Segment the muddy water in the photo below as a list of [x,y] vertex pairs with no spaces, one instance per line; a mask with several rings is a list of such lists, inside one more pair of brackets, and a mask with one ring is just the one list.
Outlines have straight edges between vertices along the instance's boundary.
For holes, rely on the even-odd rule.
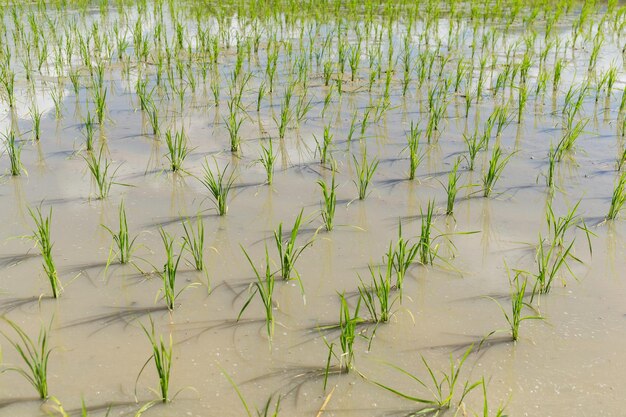
[[[508,313],[511,269],[535,271],[535,250],[540,234],[546,237],[545,211],[549,196],[542,173],[547,172],[549,147],[562,137],[560,111],[553,111],[551,97],[530,99],[521,124],[511,123],[498,140],[506,154],[515,152],[490,198],[483,198],[478,184],[491,152],[480,152],[474,173],[461,162],[461,184],[454,217],[445,216],[445,182],[456,157],[467,152],[462,135],[484,125],[495,104],[488,93],[464,118],[464,97],[452,94],[440,138],[429,145],[422,139],[425,156],[414,181],[407,180],[406,134],[412,119],[427,123],[427,85],[403,98],[399,83],[393,82],[390,110],[349,143],[345,141],[354,109],[360,116],[371,103],[365,79],[346,84],[341,100],[336,97],[321,118],[326,88],[317,74],[310,79],[311,111],[299,127],[289,129],[284,140],[278,140],[273,115],[278,113],[282,87],[255,112],[258,79],[253,79],[244,97],[249,117],[242,123],[242,153],[232,156],[223,119],[226,115],[227,78],[235,56],[223,55],[222,104],[213,107],[209,85],[200,84],[181,114],[178,102],[159,96],[163,125],[184,126],[193,149],[184,163],[185,174],[169,173],[164,142],[155,139],[134,93],[134,83],[113,66],[106,74],[108,119],[98,139],[117,174],[109,198],[97,200],[81,151],[87,91],[84,87],[77,98],[68,88],[60,120],[49,105],[43,119],[41,143],[24,142],[22,157],[28,175],[3,178],[0,190],[0,211],[4,213],[0,236],[0,309],[34,338],[41,323],[51,323],[50,393],[69,410],[78,409],[82,396],[94,415],[103,415],[110,404],[112,415],[132,415],[144,404],[155,399],[158,380],[150,362],[137,380],[151,349],[141,327],[153,319],[158,332],[175,341],[170,395],[178,394],[170,405],[152,407],[145,415],[242,416],[245,411],[223,372],[234,379],[250,406],[262,407],[270,395],[284,394],[280,415],[326,415],[349,416],[405,414],[420,408],[370,383],[376,381],[412,395],[430,398],[427,390],[389,366],[390,362],[422,378],[428,377],[420,355],[436,370],[447,370],[450,355],[457,359],[474,343],[475,349],[466,362],[458,386],[485,378],[491,408],[503,403],[512,416],[614,416],[622,414],[623,371],[626,358],[624,224],[620,221],[604,223],[615,179],[615,159],[619,149],[616,124],[619,96],[596,104],[592,94],[585,100],[583,114],[591,119],[574,152],[558,165],[553,207],[560,216],[580,201],[578,212],[593,232],[591,255],[582,230],[567,234],[581,263],[571,262],[572,274],[563,272],[550,293],[532,301],[543,319],[522,322],[520,341],[511,343],[504,316],[493,298],[500,301]],[[338,322],[338,293],[346,292],[353,307],[360,278],[369,281],[368,265],[380,265],[390,242],[396,242],[399,220],[405,237],[416,241],[420,234],[421,212],[432,198],[437,206],[434,226],[440,255],[433,266],[413,265],[406,278],[402,301],[397,300],[392,321],[377,328],[373,342],[357,337],[354,373],[331,376],[324,391],[322,372],[329,354],[323,336],[339,350],[338,334],[321,332],[319,326]],[[276,282],[276,331],[271,345],[267,338],[260,301],[255,298],[237,323],[254,275],[240,247],[262,268],[265,243],[274,262],[278,261],[272,234],[281,221],[289,231],[300,209],[305,215],[298,242],[313,241],[297,262],[305,295],[295,282]],[[206,274],[194,271],[188,255],[181,265],[176,286],[182,290],[172,314],[165,309],[157,273],[165,261],[159,226],[178,239],[183,233],[181,217],[203,217],[206,231]],[[28,238],[34,225],[27,209],[39,206],[52,212],[53,251],[65,290],[58,300],[51,299],[37,249]],[[330,170],[318,162],[314,136],[319,138],[328,123],[335,138],[331,150],[337,165],[338,200],[334,231],[325,232],[319,212],[321,195],[317,179],[330,180]],[[53,402],[40,403],[29,384],[16,373],[0,374],[0,416],[32,416],[52,410]],[[212,163],[235,170],[237,178],[224,218],[216,215],[209,195],[198,179],[205,159]],[[102,224],[117,230],[118,205],[125,202],[131,235],[137,235],[134,265],[107,264],[112,240]],[[352,157],[365,150],[380,161],[367,200],[358,201]],[[274,185],[268,186],[258,162],[259,140],[271,135],[279,152]],[[476,389],[466,399],[459,413],[481,410],[482,396]],[[586,68],[586,54],[573,59],[564,82],[576,82],[579,68]],[[17,112],[13,121],[24,139],[29,139],[30,121]],[[21,363],[11,346],[2,342],[3,364]],[[263,59],[249,69],[263,76]],[[558,109],[562,108],[564,91],[553,97]],[[607,55],[617,50],[617,43],[607,40]],[[363,336],[372,336],[373,326],[362,328]],[[9,161],[3,156],[0,163],[5,170]],[[478,349],[482,338],[495,331]]]

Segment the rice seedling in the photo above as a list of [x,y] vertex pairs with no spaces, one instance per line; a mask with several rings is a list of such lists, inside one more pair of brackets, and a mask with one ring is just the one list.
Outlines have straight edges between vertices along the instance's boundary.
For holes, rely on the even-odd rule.
[[94,134],[94,121],[91,116],[91,115],[88,109],[84,122],[85,147],[88,152],[93,152]]
[[490,196],[497,181],[500,177],[505,167],[513,154],[513,152],[502,159],[502,152],[499,146],[494,146],[487,170],[483,174],[483,196],[487,198]]
[[[273,396],[270,395],[262,409],[256,409],[256,413],[257,417],[278,417],[280,409],[281,400],[281,396],[279,395],[276,401],[273,405],[273,412],[272,409]],[[231,385],[234,389],[239,399],[243,406],[247,416],[249,417],[253,417],[251,410],[251,408],[237,385],[231,377],[222,368],[222,373],[227,379]]]
[[302,220],[303,210],[301,210],[295,221],[289,236],[289,240],[283,240],[283,236],[282,223],[279,224],[278,229],[274,231],[274,238],[280,260],[280,275],[285,280],[297,279],[302,287],[300,276],[295,267],[295,263],[305,249],[313,243],[312,239],[301,246],[296,246],[296,242]]
[[370,265],[369,270],[371,278],[371,285],[366,285],[359,276],[360,284],[358,288],[360,297],[370,316],[372,321],[376,323],[384,323],[388,322],[392,315],[392,308],[398,298],[391,299],[392,289],[391,279],[393,266],[391,262],[388,262],[384,274],[380,271],[380,267],[375,268]]
[[402,226],[400,221],[398,227],[398,239],[394,249],[387,257],[387,262],[391,264],[396,275],[396,287],[401,293],[403,285],[404,278],[409,268],[413,263],[419,252],[419,244],[410,244],[408,240],[405,240],[402,234]]
[[335,172],[333,168],[331,176],[331,182],[329,186],[323,179],[318,180],[317,182],[322,191],[323,198],[321,214],[326,230],[331,231],[334,225],[334,218],[336,207],[336,190],[337,186],[335,182]]
[[166,157],[169,162],[172,172],[176,172],[182,170],[182,165],[185,159],[191,151],[188,145],[187,135],[185,133],[183,129],[172,134],[172,130],[167,130],[165,134],[165,139],[168,150]]
[[161,403],[166,403],[170,401],[169,393],[172,364],[173,341],[170,333],[168,342],[165,342],[162,335],[157,338],[153,321],[150,317],[150,326],[149,330],[142,324],[141,326],[149,341],[152,350],[152,354],[146,361],[142,367],[136,379],[136,385],[141,375],[150,361],[154,363],[155,368],[159,381],[159,394]]
[[[510,281],[511,289],[510,297],[511,299],[511,313],[509,314],[499,302],[493,298],[489,297],[491,299],[498,305],[510,327],[511,337],[515,343],[519,338],[519,329],[522,322],[528,320],[542,319],[542,317],[536,313],[535,309],[528,303],[524,301],[526,294],[527,279],[525,277],[522,283],[521,280],[521,272],[517,271],[513,280]],[[522,316],[524,308],[532,309],[535,314],[531,315]]]
[[284,139],[287,127],[291,121],[293,116],[293,112],[290,106],[291,99],[293,92],[292,86],[290,84],[286,89],[281,103],[280,114],[278,118],[274,117],[274,120],[277,126],[278,130],[279,138]]
[[324,126],[323,139],[321,143],[314,134],[314,138],[316,143],[316,151],[320,156],[320,162],[323,166],[330,158],[330,148],[333,140],[333,136],[330,132],[330,125]]
[[224,122],[228,131],[230,140],[230,148],[231,152],[238,152],[239,150],[241,139],[239,133],[240,128],[243,121],[243,117],[239,115],[239,108],[235,97],[232,100],[228,102],[228,116],[224,118]]
[[[113,257],[117,257],[121,265],[122,264],[127,264],[130,260],[132,253],[134,250],[134,244],[138,236],[131,238],[128,229],[128,225],[126,213],[123,199],[119,207],[119,231],[116,233],[112,231],[109,227],[102,225],[102,227],[110,233],[113,239],[113,243],[110,250],[109,259],[107,265]],[[115,245],[117,252],[113,255],[113,245]]]
[[463,134],[463,138],[466,143],[468,151],[467,155],[465,158],[468,164],[468,170],[472,171],[474,170],[475,162],[476,157],[480,151],[486,149],[487,145],[486,139],[487,139],[485,135],[480,136],[477,129],[472,135]]
[[228,208],[227,203],[229,193],[235,181],[235,172],[231,171],[228,175],[226,173],[228,169],[228,163],[221,172],[216,160],[215,162],[214,160],[217,173],[213,173],[207,162],[206,158],[203,165],[203,177],[200,181],[207,189],[213,198],[214,204],[219,215],[222,216],[226,214]]
[[97,157],[93,153],[89,153],[87,156],[83,156],[96,187],[97,190],[96,199],[104,199],[108,197],[112,185],[126,185],[114,181],[115,176],[119,167],[119,166],[110,173],[111,163],[107,158],[103,156],[103,149],[101,148]]
[[558,144],[555,150],[557,160],[561,160],[566,153],[574,149],[575,143],[578,138],[583,131],[590,119],[581,119],[572,127],[567,129],[563,137]]
[[29,337],[25,331],[14,322],[2,316],[2,320],[10,326],[17,335],[17,339],[11,337],[3,331],[0,331],[7,341],[18,353],[27,367],[24,368],[10,365],[5,367],[1,372],[16,372],[25,378],[35,389],[42,400],[48,398],[48,367],[49,359],[53,349],[49,347],[49,337],[52,321],[47,327],[42,324],[36,341]]
[[421,133],[418,129],[418,124],[411,123],[410,130],[407,136],[407,140],[410,160],[409,173],[409,180],[414,180],[416,171],[424,157],[424,153],[420,153],[419,148],[419,142]]
[[10,129],[7,133],[3,134],[4,140],[4,144],[6,152],[9,158],[10,166],[10,174],[13,176],[20,176],[22,171],[26,172],[23,165],[21,161],[21,154],[23,145],[17,143],[15,133],[13,129]]
[[340,331],[339,340],[342,353],[339,359],[340,361],[340,370],[343,372],[349,372],[353,369],[354,357],[354,343],[357,336],[357,326],[362,323],[363,319],[359,316],[359,312],[361,303],[361,297],[358,301],[353,314],[351,314],[349,306],[344,294],[339,294],[340,300],[339,327]]
[[33,210],[29,208],[29,212],[31,217],[35,223],[35,228],[32,237],[39,249],[43,258],[43,268],[51,287],[53,297],[58,298],[62,289],[60,281],[58,277],[57,270],[52,255],[52,250],[53,244],[51,240],[52,207],[50,209],[48,215],[44,218],[40,208]]
[[33,125],[33,136],[35,141],[39,141],[41,136],[41,120],[43,113],[38,110],[36,105],[32,106],[34,107],[29,108],[29,112],[31,116]]
[[194,266],[197,271],[205,271],[204,260],[204,240],[205,236],[203,219],[198,215],[196,219],[195,229],[189,218],[185,219],[182,223],[184,232],[183,241],[183,246],[191,255],[194,262]]
[[377,169],[379,162],[377,158],[375,158],[368,162],[366,148],[364,148],[360,164],[356,156],[353,156],[355,169],[358,177],[357,180],[353,181],[357,187],[358,191],[359,200],[364,200],[368,194],[367,190],[371,182],[372,177]]
[[265,249],[265,269],[264,274],[261,274],[252,261],[246,250],[242,246],[242,250],[254,272],[256,277],[256,281],[250,285],[251,292],[249,297],[246,301],[238,314],[237,321],[239,321],[242,315],[247,308],[254,297],[258,294],[260,298],[264,308],[266,323],[266,331],[271,344],[274,333],[274,315],[273,311],[274,307],[273,295],[275,282],[275,277],[270,268],[270,257],[266,246]]
[[624,205],[626,202],[626,172],[620,173],[620,175],[615,184],[611,200],[609,211],[606,217],[607,220],[613,220],[617,218]]
[[431,230],[433,222],[434,206],[434,200],[429,200],[425,214],[420,207],[421,223],[421,232],[418,244],[418,252],[420,263],[424,265],[431,265],[437,256],[439,245],[434,243],[435,239],[431,237]]
[[539,235],[539,243],[537,247],[536,254],[537,272],[534,276],[535,280],[535,285],[533,293],[544,294],[550,292],[553,282],[559,275],[560,270],[564,267],[571,273],[571,270],[567,262],[570,257],[575,260],[579,260],[573,256],[572,251],[575,242],[573,239],[567,247],[563,247],[555,241],[550,242],[546,245],[541,235]]
[[257,162],[261,163],[265,170],[266,174],[266,182],[269,186],[273,183],[274,167],[275,162],[278,156],[274,151],[271,137],[270,139],[269,137],[267,146],[261,142],[261,147],[260,156]]
[[176,281],[179,264],[186,246],[186,242],[184,240],[178,256],[174,256],[174,239],[166,232],[161,227],[159,231],[165,249],[166,257],[162,272],[159,274],[163,284],[161,291],[169,312],[174,311],[175,301],[180,294],[186,287],[177,292],[176,291]]
[[444,187],[447,196],[446,215],[453,215],[454,210],[454,206],[458,189],[458,184],[460,177],[458,170],[461,160],[459,156],[455,162],[452,169],[448,175],[448,183]]
[[449,371],[440,371],[440,376],[438,376],[423,356],[420,357],[429,375],[429,379],[423,379],[393,364],[388,365],[417,383],[420,388],[424,388],[428,390],[433,398],[424,397],[419,394],[415,395],[410,395],[389,386],[376,381],[372,381],[378,386],[401,397],[421,406],[420,409],[410,415],[439,415],[452,407],[456,407],[458,412],[460,411],[463,401],[467,395],[481,384],[481,381],[471,383],[466,381],[459,396],[458,402],[454,400],[457,395],[457,386],[462,368],[470,353],[472,352],[473,346],[470,346],[457,361],[450,354],[450,366]]

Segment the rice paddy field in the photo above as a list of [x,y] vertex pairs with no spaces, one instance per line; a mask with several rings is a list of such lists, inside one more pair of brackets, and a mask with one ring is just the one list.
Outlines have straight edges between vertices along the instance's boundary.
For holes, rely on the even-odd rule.
[[619,1],[523,0],[99,0],[14,2],[0,1],[0,214],[0,416],[582,416],[623,416],[626,362],[626,225],[621,214],[626,198],[626,6]]

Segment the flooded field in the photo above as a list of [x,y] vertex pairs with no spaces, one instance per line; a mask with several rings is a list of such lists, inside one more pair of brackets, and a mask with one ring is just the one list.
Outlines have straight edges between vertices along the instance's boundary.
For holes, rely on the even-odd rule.
[[66,1],[0,2],[0,135],[3,151],[0,161],[0,333],[0,416],[564,416],[623,416],[626,351],[626,225],[620,213],[626,199],[626,73],[624,68],[626,7],[619,2],[432,0],[215,1]]

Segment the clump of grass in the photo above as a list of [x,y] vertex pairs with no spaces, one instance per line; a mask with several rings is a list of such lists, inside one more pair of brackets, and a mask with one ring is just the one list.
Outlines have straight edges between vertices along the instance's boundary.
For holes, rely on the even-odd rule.
[[536,310],[528,303],[523,300],[526,295],[527,279],[521,280],[521,272],[517,270],[515,277],[510,283],[511,287],[511,314],[507,313],[503,306],[496,300],[490,297],[493,301],[497,303],[510,327],[511,337],[514,342],[519,339],[519,329],[522,322],[526,320],[541,319],[542,317],[536,314],[523,316],[522,315],[524,308],[528,308],[534,311]]
[[22,328],[12,321],[2,316],[2,320],[6,322],[14,331],[19,336],[17,340],[10,337],[4,332],[1,333],[19,354],[26,366],[26,368],[11,366],[6,367],[2,372],[11,371],[16,372],[24,377],[37,391],[40,399],[44,399],[48,398],[48,366],[49,360],[52,350],[49,346],[49,335],[51,324],[47,327],[42,324],[36,341],[30,338]]
[[335,172],[333,169],[331,177],[331,184],[329,185],[322,179],[318,180],[317,182],[322,191],[323,199],[321,213],[324,224],[327,231],[331,231],[334,226],[334,218],[336,207],[336,190],[337,186],[335,182]]
[[359,200],[364,200],[368,194],[367,190],[370,184],[372,176],[373,176],[377,168],[379,163],[378,159],[374,158],[374,159],[368,162],[367,156],[367,152],[365,149],[362,155],[361,162],[357,160],[356,156],[353,156],[354,163],[358,178],[357,180],[353,181],[357,187],[358,191]]
[[494,146],[487,170],[483,174],[483,197],[489,197],[497,181],[500,177],[505,167],[512,156],[512,153],[503,158],[501,148],[498,145]]
[[177,257],[174,254],[174,239],[166,232],[161,227],[160,234],[166,253],[166,262],[164,263],[163,270],[160,274],[161,279],[163,283],[162,291],[165,302],[169,311],[173,311],[175,306],[175,301],[180,294],[185,288],[184,288],[177,293],[175,288],[178,268],[184,250],[186,246],[184,241],[180,252]]
[[625,188],[626,184],[626,171],[620,174],[614,188],[610,205],[609,211],[606,217],[607,220],[611,220],[616,219],[623,207],[626,202],[626,192]]
[[[113,242],[117,248],[117,252],[115,255],[119,260],[120,264],[125,264],[129,262],[133,249],[134,244],[137,237],[131,238],[128,229],[127,218],[123,200],[119,207],[119,232],[116,233],[106,226],[102,225],[111,235],[113,239]],[[113,249],[113,246],[111,246],[111,253]],[[109,259],[112,258],[110,254]]]
[[213,199],[216,208],[219,215],[222,216],[226,214],[228,208],[227,203],[228,196],[235,180],[235,174],[233,170],[227,175],[228,164],[220,171],[216,160],[215,163],[217,173],[215,175],[210,168],[206,159],[203,165],[203,177],[201,180],[202,184],[208,189]]
[[148,364],[152,359],[159,381],[160,402],[166,403],[170,401],[169,395],[170,381],[172,366],[173,341],[170,333],[168,343],[165,342],[162,335],[158,339],[155,332],[154,323],[150,317],[150,330],[146,329],[142,324],[142,329],[148,338],[152,350],[152,354],[144,364],[141,369],[137,377],[136,382],[138,381],[141,375]]
[[32,237],[35,241],[40,250],[43,260],[43,265],[44,271],[49,281],[51,288],[53,297],[58,298],[62,289],[54,261],[52,255],[52,250],[53,244],[51,240],[51,232],[52,208],[50,208],[48,216],[44,217],[39,207],[35,211],[29,209],[30,216],[35,221],[35,229]]
[[167,130],[165,134],[165,139],[168,150],[166,157],[169,161],[171,170],[175,172],[182,170],[182,165],[185,159],[192,150],[188,147],[188,141],[187,136],[183,129],[172,134],[172,130]]
[[250,286],[253,290],[247,300],[244,304],[238,315],[237,320],[239,320],[244,312],[257,293],[261,299],[264,309],[266,321],[266,329],[268,337],[271,343],[274,333],[274,318],[273,309],[274,307],[273,296],[275,281],[274,273],[271,272],[270,267],[270,261],[269,254],[266,246],[265,251],[265,269],[264,274],[261,274],[252,261],[246,250],[242,246],[242,250],[253,270],[257,280]]

